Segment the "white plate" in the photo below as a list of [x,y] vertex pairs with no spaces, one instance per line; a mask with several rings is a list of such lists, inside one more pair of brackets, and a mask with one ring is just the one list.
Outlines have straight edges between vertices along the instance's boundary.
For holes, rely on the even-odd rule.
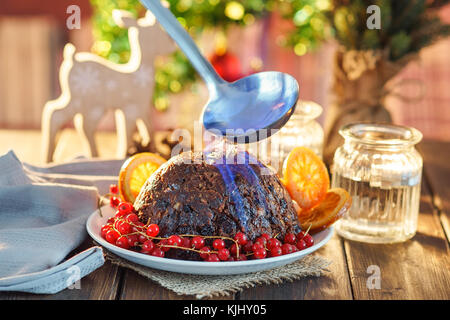
[[331,227],[320,232],[313,236],[315,244],[311,247],[291,254],[257,260],[221,262],[190,261],[156,257],[136,252],[118,247],[109,243],[101,237],[100,232],[101,226],[106,223],[109,217],[113,216],[115,212],[109,205],[102,207],[101,211],[103,217],[100,216],[98,210],[91,214],[87,221],[87,230],[90,236],[98,243],[115,254],[129,261],[145,266],[157,269],[174,272],[190,274],[211,275],[224,275],[248,273],[269,269],[291,263],[317,250],[329,241],[333,233],[333,228]]

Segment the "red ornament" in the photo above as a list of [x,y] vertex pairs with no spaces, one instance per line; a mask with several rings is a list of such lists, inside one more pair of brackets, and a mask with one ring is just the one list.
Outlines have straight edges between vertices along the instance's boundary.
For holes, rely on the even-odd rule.
[[225,80],[231,82],[235,81],[239,79],[243,76],[241,66],[240,60],[233,54],[229,52],[225,52],[225,53],[221,55],[214,53],[210,59],[211,64],[219,75]]

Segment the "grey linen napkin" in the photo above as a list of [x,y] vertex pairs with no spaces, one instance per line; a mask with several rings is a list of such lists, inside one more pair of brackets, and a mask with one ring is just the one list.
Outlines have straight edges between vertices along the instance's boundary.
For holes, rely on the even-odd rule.
[[103,265],[104,261],[102,249],[98,247],[92,247],[66,260],[68,254],[82,243],[87,235],[85,225],[87,218],[98,206],[99,194],[107,194],[109,185],[117,180],[116,176],[123,161],[119,160],[104,161],[79,159],[65,164],[39,167],[21,163],[14,153],[11,151],[0,157],[0,291],[17,291],[37,293],[56,293],[71,285],[75,281]]

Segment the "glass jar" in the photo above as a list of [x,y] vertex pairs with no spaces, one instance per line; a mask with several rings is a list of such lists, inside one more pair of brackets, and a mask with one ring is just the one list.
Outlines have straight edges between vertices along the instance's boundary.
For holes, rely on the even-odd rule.
[[321,126],[316,120],[322,113],[322,107],[317,103],[310,101],[302,101],[297,103],[294,113],[285,125],[276,133],[267,139],[262,140],[256,144],[255,149],[258,149],[259,160],[270,166],[281,174],[283,162],[292,149],[298,146],[304,146],[309,148],[322,158],[324,136],[324,132]]
[[345,126],[338,132],[345,140],[344,144],[336,150],[332,170],[332,188],[338,187],[346,189],[352,197],[352,205],[346,216],[336,223],[336,229],[339,235],[351,240],[374,243],[386,243],[401,242],[413,237],[416,232],[420,200],[420,190],[423,159],[414,147],[422,138],[422,134],[416,129],[396,125],[357,123]]
[[311,101],[301,101],[297,103],[294,113],[289,120],[280,130],[277,134],[280,140],[280,150],[281,158],[285,158],[294,147],[301,146],[307,147],[313,150],[318,156],[322,157],[323,150],[324,132],[320,124],[315,120],[321,115],[323,108],[318,104]]

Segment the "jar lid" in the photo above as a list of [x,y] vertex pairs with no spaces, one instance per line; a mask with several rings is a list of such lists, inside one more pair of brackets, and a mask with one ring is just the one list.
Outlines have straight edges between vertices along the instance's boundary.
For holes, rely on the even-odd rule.
[[415,128],[390,124],[366,123],[360,122],[362,123],[354,123],[343,126],[339,131],[339,133],[345,140],[349,139],[360,143],[384,147],[401,147],[414,145],[421,141],[423,134]]
[[294,110],[294,115],[302,118],[309,121],[317,118],[322,114],[323,108],[318,104],[312,101],[302,101],[298,100],[300,101],[296,104],[295,112]]

